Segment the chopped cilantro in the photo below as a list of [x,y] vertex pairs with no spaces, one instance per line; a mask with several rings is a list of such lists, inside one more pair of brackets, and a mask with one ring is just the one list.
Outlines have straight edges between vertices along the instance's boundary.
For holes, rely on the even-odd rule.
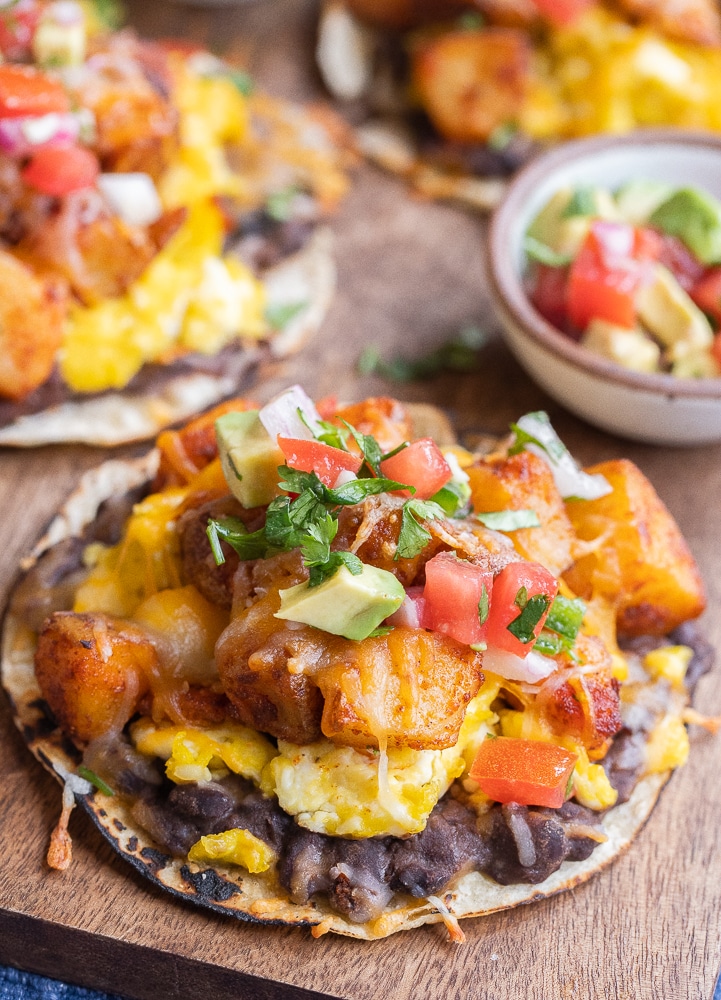
[[487,141],[489,148],[496,152],[502,152],[511,142],[518,131],[518,124],[509,121],[496,127],[490,135]]
[[[520,590],[515,601],[522,609],[519,615],[511,622],[507,626],[508,631],[524,644],[530,643],[535,637],[535,629],[549,607],[550,599],[545,595],[539,594],[529,598],[525,597],[525,604],[519,605]],[[525,592],[525,587],[520,589]]]
[[275,221],[284,222],[290,218],[293,203],[298,193],[298,189],[294,184],[288,187],[270,194],[267,199],[265,205],[266,214]]
[[285,328],[289,322],[302,312],[309,304],[305,301],[298,301],[300,302],[271,305],[267,306],[265,312],[265,320],[272,329],[277,330],[281,330]]
[[591,216],[596,214],[596,210],[594,194],[594,189],[590,187],[579,187],[574,191],[572,196],[562,214],[562,218],[570,218],[580,216]]
[[535,511],[528,509],[521,510],[511,510],[495,512],[478,513],[474,515],[484,526],[497,531],[508,532],[526,528],[540,527],[540,522]]
[[227,76],[239,92],[245,96],[250,96],[254,90],[254,82],[251,76],[246,72],[242,70],[233,68],[228,68],[227,72]]
[[110,786],[93,771],[84,765],[80,765],[77,769],[78,776],[88,781],[104,794],[108,796],[114,796],[115,792]]
[[406,558],[412,558],[419,554],[431,540],[431,536],[427,529],[419,522],[423,520],[434,520],[443,518],[446,514],[441,507],[432,501],[410,499],[403,504],[401,529],[399,535],[395,559]]
[[225,561],[225,556],[221,547],[221,540],[226,541],[238,554],[243,560],[259,558],[265,555],[268,548],[264,529],[248,534],[247,528],[240,519],[231,517],[216,519],[209,519],[207,529],[207,535],[216,564],[221,566]]
[[489,613],[489,598],[488,591],[484,583],[483,585],[480,599],[478,605],[478,612],[479,622],[482,626],[487,621]]
[[360,375],[376,374],[390,381],[399,382],[406,382],[430,378],[443,371],[470,372],[477,370],[479,363],[478,352],[486,343],[488,336],[487,332],[475,324],[463,328],[456,337],[423,356],[415,358],[408,358],[398,355],[389,362],[383,360],[377,348],[373,346],[366,347],[358,359],[357,368]]
[[385,457],[376,439],[372,436],[363,434],[359,432],[350,424],[345,421],[342,421],[352,436],[361,452],[367,465],[372,473],[376,476],[380,476],[380,462]]

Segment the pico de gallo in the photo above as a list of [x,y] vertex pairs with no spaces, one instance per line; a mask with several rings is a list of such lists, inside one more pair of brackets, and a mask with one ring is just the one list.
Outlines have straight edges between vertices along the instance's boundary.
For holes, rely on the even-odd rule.
[[587,349],[630,370],[649,373],[668,373],[681,378],[713,378],[721,375],[721,202],[697,188],[675,188],[661,181],[635,180],[615,191],[593,187],[565,188],[555,193],[528,227],[524,245],[528,263],[526,285],[531,302],[547,321]]

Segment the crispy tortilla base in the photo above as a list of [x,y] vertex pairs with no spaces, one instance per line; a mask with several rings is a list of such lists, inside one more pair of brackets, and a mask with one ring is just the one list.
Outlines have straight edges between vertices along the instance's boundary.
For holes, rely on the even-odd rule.
[[[78,443],[109,447],[152,438],[165,428],[185,420],[245,388],[238,383],[239,372],[243,380],[257,367],[262,353],[257,344],[250,344],[245,351],[244,360],[232,374],[183,373],[165,380],[159,388],[136,393],[129,391],[112,391],[84,400],[75,399],[31,415],[22,416],[0,430],[0,446],[31,447],[53,444]],[[272,335],[268,346],[272,357],[286,357],[300,350],[321,327],[335,292],[336,276],[331,232],[321,227],[299,252],[268,271],[264,276],[269,305],[276,308],[303,302],[304,306],[283,328]]]
[[[237,867],[203,866],[172,858],[159,849],[136,823],[122,800],[94,791],[88,795],[77,795],[77,800],[115,849],[141,873],[175,896],[220,913],[259,923],[312,926],[315,935],[329,931],[369,940],[430,923],[443,922],[444,917],[429,900],[397,896],[384,914],[370,924],[355,924],[330,909],[323,901],[302,905],[292,904],[272,874],[252,875]],[[648,776],[639,783],[629,801],[606,812],[603,828],[608,838],[585,862],[566,862],[542,884],[502,886],[482,874],[470,872],[449,885],[442,895],[442,901],[454,917],[481,916],[549,896],[582,883],[625,851],[649,816],[661,789],[669,777],[670,772]],[[0,657],[2,682],[12,704],[15,721],[34,756],[62,782],[62,774],[75,770],[80,758],[68,752],[68,742],[57,729],[49,730],[34,672],[35,636],[11,611],[5,616]],[[102,501],[151,480],[157,466],[158,454],[154,450],[138,461],[110,461],[87,473],[23,565],[26,571],[49,546],[79,532],[93,519]],[[424,405],[416,411],[418,427],[428,432],[432,424],[447,435],[449,424],[443,415]]]

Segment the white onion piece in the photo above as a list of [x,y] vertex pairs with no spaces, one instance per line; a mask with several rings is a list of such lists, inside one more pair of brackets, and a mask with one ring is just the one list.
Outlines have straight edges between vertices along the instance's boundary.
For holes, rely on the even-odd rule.
[[537,854],[531,830],[527,821],[517,808],[511,804],[504,807],[504,814],[516,844],[519,860],[522,867],[530,867],[536,862]]
[[602,475],[590,475],[581,469],[556,433],[545,413],[539,412],[525,415],[517,421],[518,427],[536,439],[540,444],[526,443],[523,448],[547,462],[551,468],[557,488],[564,499],[575,498],[590,500],[604,496],[613,491],[612,487]]
[[278,436],[304,440],[313,440],[318,434],[322,433],[321,418],[313,402],[304,391],[301,386],[296,384],[285,390],[275,397],[259,411],[259,419],[274,442]]
[[404,600],[400,607],[390,616],[386,620],[385,624],[417,628],[421,628],[422,624],[425,601],[422,595],[423,587],[410,587],[407,592]]
[[70,144],[76,141],[80,133],[80,122],[75,114],[50,113],[45,115],[0,119],[0,150],[12,156],[24,156],[43,146]]
[[93,785],[88,781],[75,773],[68,770],[58,761],[54,761],[53,768],[60,776],[64,780],[66,794],[89,795],[93,790]]
[[483,668],[509,680],[522,681],[529,683],[536,683],[548,677],[557,669],[558,665],[556,661],[532,650],[524,657],[519,657],[509,652],[495,648],[489,647],[483,654]]
[[358,477],[350,470],[342,469],[332,487],[336,489],[349,483],[356,480]]
[[162,215],[162,205],[154,182],[148,174],[139,172],[135,173],[104,173],[99,176],[97,182],[98,187],[115,213],[125,222],[130,225],[145,226],[152,224]]

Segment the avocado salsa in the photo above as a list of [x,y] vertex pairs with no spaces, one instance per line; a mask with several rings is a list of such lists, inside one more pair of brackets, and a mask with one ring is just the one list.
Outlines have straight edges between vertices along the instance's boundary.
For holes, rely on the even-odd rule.
[[529,226],[523,243],[527,259],[526,289],[533,305],[546,320],[588,350],[635,372],[670,374],[680,378],[715,378],[721,374],[721,202],[697,188],[676,188],[657,180],[633,180],[614,191],[601,187],[562,188],[553,195]]

